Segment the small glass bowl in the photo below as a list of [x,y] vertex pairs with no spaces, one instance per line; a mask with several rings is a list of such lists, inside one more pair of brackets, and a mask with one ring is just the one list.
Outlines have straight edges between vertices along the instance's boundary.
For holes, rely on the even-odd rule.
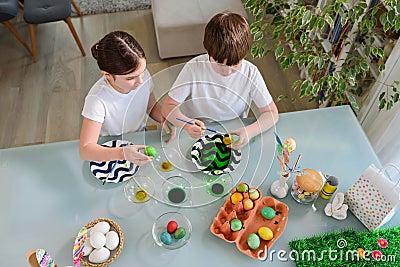
[[[158,217],[154,222],[152,228],[152,235],[155,242],[158,246],[168,249],[172,250],[180,248],[187,244],[191,236],[192,231],[192,227],[191,223],[187,217],[181,213],[177,212],[166,212]],[[176,221],[178,229],[183,228],[185,232],[185,235],[179,239],[174,237],[175,233],[169,234],[167,231],[167,226],[170,221]],[[165,239],[160,236],[171,235],[166,239],[171,241],[166,243]],[[182,233],[183,229],[179,229],[180,233]]]
[[182,165],[182,158],[180,154],[175,148],[171,147],[163,147],[156,150],[158,151],[157,155],[152,162],[157,170],[159,170],[163,172],[169,172]]
[[168,178],[163,182],[162,187],[163,196],[165,200],[168,204],[175,205],[179,205],[186,202],[190,197],[190,192],[191,186],[188,180],[181,176],[172,176]]
[[230,193],[234,186],[233,181],[233,180],[230,174],[224,174],[219,176],[215,176],[205,175],[203,178],[203,182],[206,190],[208,194],[209,194],[216,197],[221,197],[225,196]]
[[127,200],[134,203],[141,204],[139,203],[144,203],[150,200],[152,196],[154,196],[155,189],[155,185],[153,181],[150,177],[142,175],[136,175],[127,181],[124,187],[124,194]]

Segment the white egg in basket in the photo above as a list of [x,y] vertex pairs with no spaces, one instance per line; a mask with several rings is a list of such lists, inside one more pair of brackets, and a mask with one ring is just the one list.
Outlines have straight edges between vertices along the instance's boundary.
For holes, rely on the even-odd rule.
[[95,220],[90,222],[85,226],[87,230],[88,235],[84,246],[82,250],[84,254],[80,261],[83,266],[96,267],[104,267],[108,265],[117,259],[123,248],[124,238],[121,229],[117,223],[112,220],[105,218],[99,218]]

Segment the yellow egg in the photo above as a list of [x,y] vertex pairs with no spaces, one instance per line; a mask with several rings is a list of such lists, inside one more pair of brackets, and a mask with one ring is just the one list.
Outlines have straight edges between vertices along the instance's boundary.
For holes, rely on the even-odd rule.
[[249,198],[245,198],[244,200],[243,198],[243,206],[245,210],[249,210],[253,209],[254,205],[253,201],[250,199]]
[[260,237],[262,239],[267,241],[272,239],[274,235],[271,229],[267,227],[260,227],[258,230],[258,234]]
[[233,141],[233,137],[229,134],[227,134],[223,136],[223,143],[226,145],[230,145]]
[[231,200],[232,204],[236,204],[241,201],[243,200],[243,195],[241,193],[237,192],[236,192],[232,194],[230,198],[231,198]]
[[250,191],[248,192],[249,194],[250,199],[255,200],[259,199],[260,198],[260,194],[258,190],[253,188],[248,190]]

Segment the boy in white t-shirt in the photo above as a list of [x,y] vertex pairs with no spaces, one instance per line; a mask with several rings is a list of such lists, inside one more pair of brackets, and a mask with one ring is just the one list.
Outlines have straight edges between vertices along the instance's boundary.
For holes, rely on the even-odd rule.
[[[108,148],[97,144],[99,135],[103,136],[120,135],[126,133],[144,130],[146,117],[147,115],[164,126],[165,119],[162,115],[161,108],[152,92],[153,84],[151,77],[146,68],[146,60],[144,51],[138,42],[128,33],[120,31],[115,31],[108,34],[91,48],[92,55],[96,60],[103,76],[93,85],[85,99],[82,115],[84,116],[81,130],[79,147],[80,155],[84,160],[98,161],[127,160],[141,166],[153,159],[139,151],[145,149],[145,145],[129,145],[124,147]],[[168,126],[165,131],[169,132]]]
[[[229,132],[240,137],[230,146],[234,149],[239,149],[248,143],[250,139],[273,126],[278,120],[278,110],[257,67],[248,61],[244,59],[250,48],[252,39],[248,23],[244,17],[238,14],[230,12],[216,14],[208,23],[205,30],[203,45],[208,53],[196,57],[185,64],[169,92],[162,107],[163,115],[173,124],[186,130],[191,137],[198,138],[204,134],[205,125],[203,121],[220,121],[233,119],[239,117],[246,117],[252,101],[257,107],[260,115],[255,123]],[[192,125],[178,120],[177,118],[196,123]]]

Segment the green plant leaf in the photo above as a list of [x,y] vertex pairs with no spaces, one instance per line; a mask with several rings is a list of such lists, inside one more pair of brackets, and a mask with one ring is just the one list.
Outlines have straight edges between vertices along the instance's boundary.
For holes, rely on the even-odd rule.
[[386,103],[386,100],[385,99],[381,99],[379,102],[379,108],[378,106],[379,110],[381,110],[385,107]]
[[302,20],[302,24],[303,26],[310,22],[312,15],[310,10],[307,10],[304,14]]
[[277,101],[282,101],[280,100],[286,99],[289,97],[285,95],[279,95],[277,99]]
[[354,96],[350,95],[348,95],[348,99],[351,106],[354,110],[356,112],[360,111],[359,110],[359,105],[358,105],[356,100]]
[[325,21],[326,21],[332,29],[334,26],[334,18],[328,13],[327,12],[324,16]]
[[295,90],[297,89],[300,84],[301,82],[302,84],[302,80],[296,80],[291,86],[292,89]]
[[385,92],[382,92],[379,96],[379,100],[382,100],[385,96]]
[[300,38],[300,42],[303,46],[308,40],[308,34],[307,33],[303,33]]
[[361,69],[365,71],[368,71],[369,70],[369,66],[367,62],[363,61],[361,61],[360,64]]
[[259,49],[257,45],[255,44],[253,44],[251,50],[251,55],[255,58],[259,57],[259,52],[258,54]]
[[400,30],[400,16],[397,16],[395,21],[395,25],[394,29],[396,32]]
[[284,51],[284,47],[282,46],[278,46],[275,51],[275,55],[276,59],[277,59],[282,56]]
[[393,96],[393,100],[395,103],[399,101],[399,93],[395,93]]
[[395,11],[392,9],[388,11],[387,14],[387,19],[388,23],[392,24],[395,20]]
[[263,37],[263,33],[260,31],[259,31],[255,33],[253,39],[254,41],[258,41],[262,39]]

